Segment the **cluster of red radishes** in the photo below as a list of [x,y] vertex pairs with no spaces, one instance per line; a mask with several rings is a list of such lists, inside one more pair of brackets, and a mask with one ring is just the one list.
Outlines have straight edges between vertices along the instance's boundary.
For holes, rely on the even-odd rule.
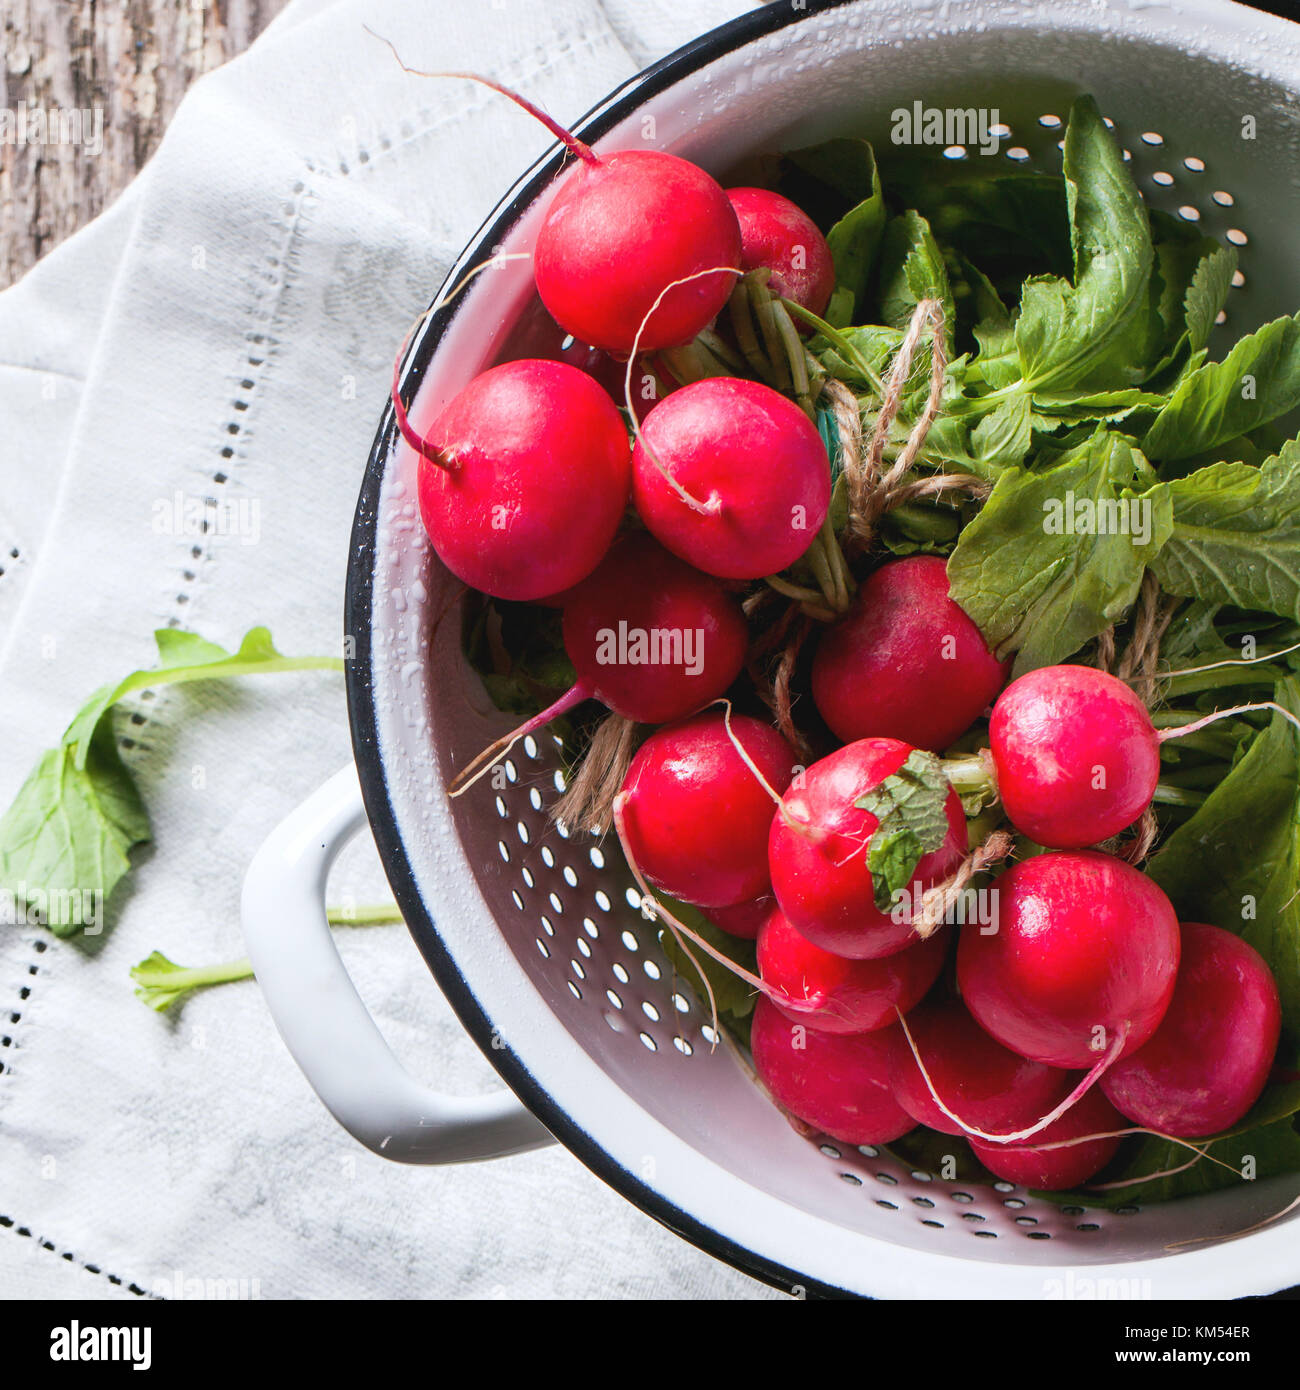
[[[887,562],[863,581],[848,612],[820,634],[810,685],[815,709],[843,746],[805,767],[780,731],[721,700],[742,675],[750,639],[739,593],[799,560],[822,527],[830,501],[830,465],[818,429],[791,399],[753,380],[714,376],[670,391],[631,427],[595,376],[557,360],[523,360],[497,366],[474,379],[420,436],[394,394],[402,434],[419,455],[419,506],[432,543],[449,570],[486,595],[558,606],[577,684],[518,731],[521,735],[588,698],[635,722],[662,725],[639,747],[613,805],[616,827],[632,868],[649,888],[697,906],[722,930],[758,941],[751,1051],[762,1084],[797,1119],[849,1144],[889,1143],[919,1124],[968,1138],[993,1174],[1041,1188],[1070,1188],[1099,1172],[1132,1126],[1177,1136],[1208,1136],[1238,1121],[1261,1093],[1281,1027],[1278,992],[1264,960],[1239,938],[1215,926],[1180,922],[1155,882],[1099,845],[1141,817],[1155,794],[1161,737],[1130,687],[1090,666],[1040,668],[1012,683],[971,619],[950,598],[943,559],[922,555]],[[693,163],[652,150],[600,155],[558,130],[578,159],[555,193],[533,249],[538,295],[564,331],[620,361],[689,342],[715,319],[741,272],[765,266],[778,293],[820,314],[834,286],[827,242],[801,209],[771,191],[723,188]],[[990,887],[994,916],[962,925],[951,973],[949,923],[923,936],[911,914],[880,906],[868,856],[879,817],[862,805],[919,750],[941,751],[968,732],[992,705],[987,763],[1006,820],[1043,852],[1017,862]],[[911,902],[959,870],[968,853],[967,822],[956,789],[942,803],[948,833],[916,862]],[[691,637],[691,659],[653,661],[628,655],[625,638],[656,633]]]

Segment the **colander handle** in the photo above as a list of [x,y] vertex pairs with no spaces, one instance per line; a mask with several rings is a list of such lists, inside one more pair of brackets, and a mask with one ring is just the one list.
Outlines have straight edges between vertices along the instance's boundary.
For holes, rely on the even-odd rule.
[[304,1075],[335,1119],[355,1138],[378,1155],[399,1162],[436,1164],[474,1161],[518,1153],[553,1142],[552,1137],[510,1091],[465,1098],[434,1092],[411,1078],[392,1053],[351,982],[337,950],[325,912],[325,889],[329,870],[343,845],[366,821],[356,770],[351,764],[331,778],[272,831],[251,862],[243,885],[241,916],[248,952],[277,1028]]

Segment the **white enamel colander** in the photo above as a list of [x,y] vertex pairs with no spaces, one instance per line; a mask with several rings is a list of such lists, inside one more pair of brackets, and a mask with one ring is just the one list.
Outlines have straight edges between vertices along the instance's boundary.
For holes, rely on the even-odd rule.
[[[275,831],[249,870],[242,909],[250,954],[280,1032],[324,1104],[361,1143],[400,1162],[439,1163],[489,1158],[558,1140],[633,1202],[712,1253],[787,1289],[897,1297],[1059,1297],[1084,1283],[1113,1297],[1203,1298],[1265,1293],[1300,1282],[1300,1215],[1264,1222],[1300,1192],[1300,1178],[1240,1184],[1215,1195],[1114,1212],[1037,1200],[1009,1184],[948,1183],[871,1148],[799,1138],[726,1048],[710,1049],[702,1007],[679,991],[617,856],[548,824],[558,769],[553,740],[525,740],[508,759],[505,790],[483,782],[453,804],[444,791],[449,776],[512,722],[496,712],[460,653],[457,621],[433,622],[457,590],[428,547],[416,509],[412,455],[394,448],[391,413],[385,412],[359,499],[349,563],[350,705],[355,759]],[[1233,334],[1299,305],[1300,27],[1220,0],[1121,0],[1039,5],[1003,0],[778,0],[682,49],[617,90],[577,127],[598,150],[640,145],[652,115],[655,143],[722,173],[750,156],[852,132],[888,145],[891,110],[912,105],[995,108],[1010,131],[996,155],[967,154],[994,169],[1014,162],[1058,170],[1063,118],[1075,94],[1093,92],[1119,135],[1147,201],[1239,246],[1241,273],[1226,313]],[[409,927],[443,990],[510,1090],[469,1101],[434,1093],[398,1067],[345,974],[323,916],[324,877],[342,841],[367,819]],[[550,330],[533,292],[528,261],[504,261],[434,316],[410,353],[404,386],[424,424],[473,376],[502,356],[535,354]],[[449,284],[495,253],[530,250],[558,153],[521,178],[461,257]]]

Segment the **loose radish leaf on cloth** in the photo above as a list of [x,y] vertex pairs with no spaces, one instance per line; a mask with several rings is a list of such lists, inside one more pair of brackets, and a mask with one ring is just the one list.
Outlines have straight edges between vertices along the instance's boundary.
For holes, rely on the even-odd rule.
[[229,651],[193,633],[169,628],[155,632],[160,665],[140,670],[95,692],[68,726],[58,747],[45,751],[0,820],[0,890],[11,920],[36,921],[63,937],[102,930],[104,908],[109,895],[130,868],[129,851],[151,838],[148,816],[133,779],[118,753],[112,726],[112,708],[131,693],[168,684],[284,671],[343,668],[341,658],[289,658],[276,651],[266,627],[250,629],[235,652]]

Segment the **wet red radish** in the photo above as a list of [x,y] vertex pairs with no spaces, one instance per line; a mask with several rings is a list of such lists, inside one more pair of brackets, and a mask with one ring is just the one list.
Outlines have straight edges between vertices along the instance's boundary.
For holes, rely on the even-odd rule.
[[[1071,1073],[1028,1060],[1002,1046],[979,1027],[958,999],[923,1005],[907,1016],[908,1028],[931,1082],[946,1107],[971,1127],[995,1134],[1010,1133],[1026,1128],[1050,1112],[1068,1093],[1076,1079]],[[961,1135],[966,1131],[938,1107],[901,1029],[896,1043],[892,1079],[896,1100],[920,1123],[946,1134]]]
[[819,316],[823,315],[835,286],[835,266],[825,238],[809,216],[793,202],[774,191],[755,187],[739,187],[726,190],[739,222],[742,246],[740,266],[745,272],[763,267],[771,270],[770,287],[774,292],[799,304]]
[[978,1159],[998,1178],[1033,1189],[1052,1191],[1076,1188],[1098,1174],[1116,1154],[1121,1141],[1119,1137],[1098,1138],[1071,1144],[1090,1135],[1116,1135],[1130,1127],[1095,1086],[1063,1115],[1031,1140],[1009,1144],[995,1144],[971,1138],[971,1147]]
[[778,731],[759,720],[738,714],[727,717],[721,709],[712,709],[652,733],[636,753],[622,785],[625,846],[652,887],[704,908],[721,908],[747,904],[768,890],[767,842],[773,807],[772,795],[782,793],[793,775],[798,756]]
[[1281,1027],[1280,995],[1270,968],[1256,950],[1240,937],[1213,925],[1186,922],[1182,927],[1181,960],[1172,1000],[1156,1032],[1140,1049],[1114,1066],[1099,1083],[1110,1100],[1127,1118],[1140,1125],[1177,1136],[1207,1136],[1229,1128],[1241,1120],[1261,1094],[1274,1059]]
[[[771,824],[769,860],[773,889],[784,914],[799,932],[820,948],[853,959],[876,959],[903,949],[917,940],[909,911],[882,912],[875,906],[873,879],[867,863],[869,842],[878,818],[853,804],[899,770],[913,749],[898,740],[872,737],[851,743],[813,764],[794,780]],[[953,871],[967,851],[966,824],[958,794],[949,791],[945,807],[950,832],[941,847],[921,857],[908,892],[914,906],[924,890]]]
[[716,376],[684,386],[664,398],[647,415],[634,450],[633,500],[648,529],[670,550],[704,572],[731,579],[752,579],[780,572],[802,556],[816,536],[829,508],[831,482],[827,453],[816,427],[791,400],[761,383]]
[[[586,374],[560,363],[527,358],[495,367],[479,375],[443,409],[423,439],[408,424],[402,434],[419,453],[418,490],[420,512],[432,544],[447,568],[472,587],[498,598],[531,601],[567,588],[589,575],[608,550],[627,506],[631,474],[629,441],[623,419],[607,393]],[[581,508],[571,504],[576,495],[584,499]]]
[[993,701],[1007,679],[1011,663],[996,660],[976,625],[950,597],[945,561],[938,556],[916,555],[884,564],[861,585],[847,614],[823,633],[812,666],[812,694],[817,709],[835,734],[844,741],[870,736],[890,736],[924,749],[941,751],[967,731]]
[[1036,843],[1052,848],[1082,848],[1097,844],[1134,822],[1150,803],[1160,775],[1159,738],[1144,704],[1123,681],[1092,667],[1065,665],[1037,669],[1012,682],[996,701],[990,721],[990,742],[1002,805],[1015,827]]
[[881,960],[850,960],[819,948],[798,933],[778,907],[774,909],[758,935],[757,955],[761,979],[776,993],[803,1006],[797,1011],[785,1007],[781,998],[774,1001],[788,1019],[825,1032],[846,1034],[870,1031],[896,1023],[896,1008],[907,1014],[926,994],[942,971],[948,942],[941,931]]
[[786,1018],[767,998],[757,999],[751,1031],[751,1049],[756,1071],[773,1098],[796,1118],[845,1143],[874,1144],[891,1142],[914,1128],[915,1122],[895,1101],[888,1081],[893,1027],[851,1035],[832,1034]]
[[992,932],[972,922],[962,928],[958,956],[958,980],[962,998],[977,1023],[1006,1047],[1024,1057],[1055,1067],[1090,1069],[1109,1054],[1131,1056],[1154,1033],[1170,1004],[1178,965],[1180,940],[1176,915],[1166,895],[1150,878],[1113,856],[1090,851],[1045,853],[1018,863],[995,881],[997,925]]

